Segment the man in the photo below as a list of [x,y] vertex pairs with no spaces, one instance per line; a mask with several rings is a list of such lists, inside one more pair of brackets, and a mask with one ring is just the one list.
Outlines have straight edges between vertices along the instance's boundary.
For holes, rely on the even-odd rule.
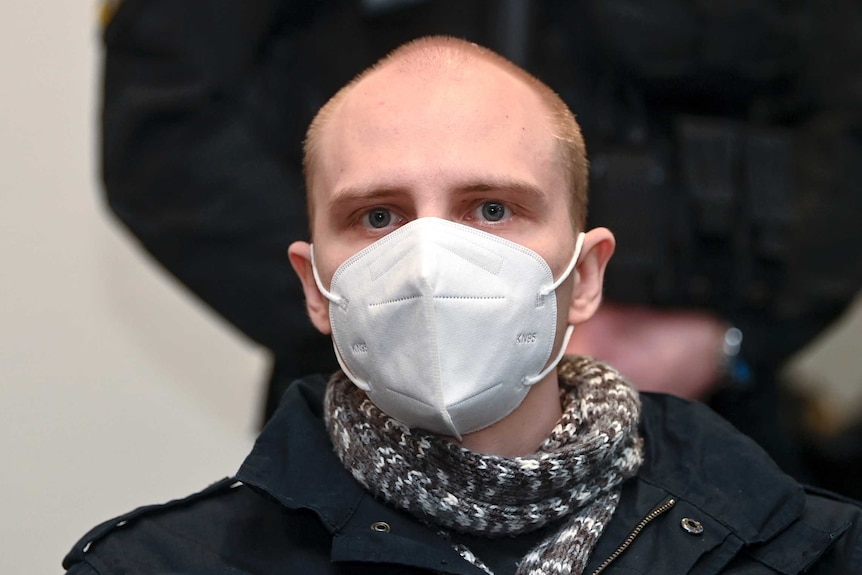
[[574,327],[590,318],[600,303],[603,273],[615,246],[612,234],[601,228],[584,232],[587,168],[584,145],[572,114],[550,89],[489,50],[451,38],[425,38],[405,45],[339,92],[314,119],[306,139],[305,164],[313,243],[292,243],[289,257],[302,282],[312,323],[323,333],[331,333],[342,370],[327,381],[319,376],[294,384],[237,475],[185,500],[139,510],[93,529],[65,558],[70,573],[541,573],[858,573],[862,566],[862,511],[830,495],[809,493],[777,469],[757,447],[704,408],[665,396],[638,395],[614,369],[588,358],[560,358]]

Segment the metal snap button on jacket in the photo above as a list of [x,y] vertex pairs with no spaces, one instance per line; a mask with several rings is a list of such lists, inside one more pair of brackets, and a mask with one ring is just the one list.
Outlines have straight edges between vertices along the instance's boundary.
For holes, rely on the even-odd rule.
[[383,533],[388,533],[391,529],[389,524],[385,522],[379,521],[371,524],[370,528],[375,531]]
[[697,535],[702,534],[704,530],[703,525],[699,521],[686,517],[681,520],[680,524],[683,530],[690,534]]

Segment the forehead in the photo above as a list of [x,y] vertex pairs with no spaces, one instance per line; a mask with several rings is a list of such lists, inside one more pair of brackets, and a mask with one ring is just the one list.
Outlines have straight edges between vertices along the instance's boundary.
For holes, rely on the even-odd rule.
[[386,177],[409,179],[418,175],[425,177],[437,171],[474,177],[484,172],[494,176],[520,177],[547,180],[531,182],[540,187],[556,187],[562,175],[559,148],[554,138],[548,108],[534,89],[523,80],[497,66],[483,62],[443,62],[424,67],[386,66],[369,74],[354,86],[334,109],[320,132],[314,178],[315,203],[325,202],[327,194],[355,181]]

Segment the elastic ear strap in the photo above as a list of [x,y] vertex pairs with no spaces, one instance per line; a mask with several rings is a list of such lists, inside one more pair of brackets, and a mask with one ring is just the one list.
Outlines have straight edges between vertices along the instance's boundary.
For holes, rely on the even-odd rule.
[[344,298],[332,293],[326,289],[323,285],[318,272],[315,261],[313,244],[310,244],[310,252],[313,274],[315,282],[321,294],[331,302],[337,305],[341,306],[344,301]]
[[574,325],[568,325],[563,339],[561,347],[555,359],[543,370],[538,374],[534,376],[525,378],[523,383],[526,385],[531,386],[540,381],[554,369],[555,369],[564,356],[574,329]]
[[575,267],[578,261],[583,245],[585,238],[585,232],[580,232],[577,238],[574,254],[566,269],[557,280],[547,287],[540,291],[540,295],[545,296],[557,289],[569,276]]
[[[337,361],[342,370],[353,383],[359,388],[366,392],[370,390],[370,385],[355,376],[344,361],[336,343],[334,337],[332,337],[333,347]],[[321,294],[334,304],[341,306],[345,299],[330,292],[324,288],[321,281],[315,264],[313,244],[310,244],[310,251],[314,280]]]
[[333,336],[333,347],[337,361],[342,370],[353,383],[360,389],[366,392],[370,391],[371,387],[368,383],[360,379],[347,367],[346,363],[343,359]]

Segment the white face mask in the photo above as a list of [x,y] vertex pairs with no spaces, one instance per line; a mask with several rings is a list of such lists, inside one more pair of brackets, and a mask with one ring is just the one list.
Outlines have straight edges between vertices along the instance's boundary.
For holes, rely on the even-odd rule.
[[531,386],[544,378],[560,361],[574,326],[569,326],[557,357],[548,365],[555,339],[557,322],[556,288],[569,276],[577,261],[585,234],[579,234],[574,255],[566,271],[556,281],[543,257],[518,244],[474,228],[436,218],[420,218],[387,235],[345,261],[334,274],[329,291],[322,286],[311,252],[315,281],[322,294],[331,302],[329,313],[336,356],[344,372],[385,413],[411,427],[456,437],[488,427],[507,416],[523,401]]

